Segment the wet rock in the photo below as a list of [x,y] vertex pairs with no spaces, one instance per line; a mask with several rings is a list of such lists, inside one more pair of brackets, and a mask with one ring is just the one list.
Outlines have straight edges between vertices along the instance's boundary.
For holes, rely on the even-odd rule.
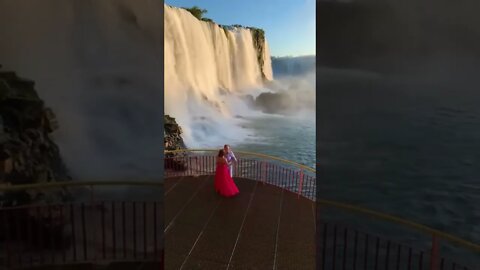
[[[165,114],[164,119],[164,144],[165,150],[170,151],[182,149],[185,149],[186,147],[182,137],[182,130],[175,120],[176,119]],[[186,170],[187,166],[186,157],[186,153],[182,152],[177,153],[165,153],[165,169],[176,170]]]
[[266,46],[265,39],[265,33],[263,29],[252,27],[247,27],[252,33],[254,47],[257,53],[257,59],[261,72],[263,81],[267,81],[265,75],[264,66],[264,62],[265,44]]
[[[13,71],[2,71],[0,65],[0,186],[10,186],[24,184],[40,183],[72,180],[60,155],[59,148],[50,137],[51,133],[59,128],[55,115],[51,109],[46,107],[34,88],[35,82],[18,77]],[[68,246],[68,235],[65,231],[67,222],[62,219],[55,208],[40,207],[42,208],[18,208],[14,210],[18,223],[7,222],[3,225],[8,229],[0,231],[0,239],[5,239],[7,231],[11,237],[17,237],[26,231],[26,224],[30,224],[47,239],[52,239],[59,248],[60,239]],[[71,200],[71,195],[65,189],[57,188],[58,189],[12,191],[8,192],[0,192],[0,207],[6,207],[24,205],[33,205],[37,206],[54,205]],[[46,248],[48,241],[33,243],[25,243],[41,249]],[[22,238],[10,240],[28,241]],[[31,209],[37,209],[34,213]]]
[[[33,81],[18,77],[16,73],[11,71],[4,71],[0,69],[0,184],[10,185],[25,184],[71,180],[60,154],[59,148],[50,137],[50,133],[59,128],[55,115],[51,109],[46,107],[35,90]],[[40,198],[49,197],[54,203],[63,202],[68,198],[68,194],[61,190],[48,190],[43,192],[43,196],[32,197],[25,191],[6,194],[0,194],[1,206],[11,206],[23,204],[33,204],[45,202]]]
[[284,92],[274,93],[270,92],[266,92],[259,95],[255,101],[255,106],[263,112],[273,114],[280,113],[280,114],[284,113],[288,113],[294,110],[293,106],[292,98],[288,93]]
[[251,95],[245,95],[241,97],[244,102],[251,108],[254,108],[255,106],[255,98]]

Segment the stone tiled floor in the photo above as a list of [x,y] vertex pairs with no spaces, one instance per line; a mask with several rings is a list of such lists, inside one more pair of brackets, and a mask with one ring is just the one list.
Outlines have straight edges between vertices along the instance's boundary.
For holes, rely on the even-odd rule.
[[213,191],[213,177],[177,177],[165,180],[165,269],[302,269],[315,269],[315,223],[314,202],[303,198],[298,198],[297,195],[274,186],[246,179],[234,179],[241,193],[233,198],[222,198]]

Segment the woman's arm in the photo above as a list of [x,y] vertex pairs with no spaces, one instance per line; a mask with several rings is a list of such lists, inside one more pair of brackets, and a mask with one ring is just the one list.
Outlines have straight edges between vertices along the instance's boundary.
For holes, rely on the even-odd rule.
[[223,162],[229,166],[232,164],[229,162],[228,161],[224,156],[223,158]]

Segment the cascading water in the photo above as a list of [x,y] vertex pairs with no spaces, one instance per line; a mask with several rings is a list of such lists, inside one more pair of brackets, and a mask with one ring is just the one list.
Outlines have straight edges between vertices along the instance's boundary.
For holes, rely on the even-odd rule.
[[75,180],[146,179],[161,179],[161,157],[159,153],[163,143],[161,125],[163,112],[160,105],[163,88],[162,68],[163,20],[162,15],[163,2],[152,0],[133,1],[127,0],[105,1],[84,0],[74,1],[43,0],[39,1],[0,1],[0,62],[6,70],[16,71],[18,75],[35,81],[39,95],[56,114],[60,128],[53,135],[63,157]]
[[245,108],[237,99],[242,95],[250,93],[263,87],[263,77],[268,80],[273,79],[270,56],[267,42],[265,41],[262,58],[264,63],[262,68],[259,64],[252,30],[239,27],[222,27],[214,23],[199,20],[186,10],[165,5],[164,25],[165,89],[165,113],[175,117],[184,130],[184,139],[189,147],[217,145],[225,142],[220,140],[227,140],[232,144],[232,140],[244,138],[249,133],[238,125],[240,120],[235,117],[240,111],[246,112]]
[[268,43],[268,42],[265,38],[265,44],[263,58],[264,64],[263,68],[263,72],[266,78],[267,79],[271,81],[272,79],[273,81],[273,75],[272,64],[269,46]]

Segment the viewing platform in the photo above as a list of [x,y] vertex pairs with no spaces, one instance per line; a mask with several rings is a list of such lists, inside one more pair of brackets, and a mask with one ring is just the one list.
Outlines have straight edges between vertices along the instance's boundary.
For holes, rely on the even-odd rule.
[[214,190],[215,154],[208,150],[182,150],[165,154],[165,181],[79,181],[9,186],[0,186],[0,192],[9,193],[21,191],[36,192],[62,188],[74,194],[75,201],[53,204],[5,206],[0,208],[0,269],[134,269],[281,269],[344,269],[375,270],[384,269],[475,270],[480,268],[480,245],[404,219],[357,206],[315,197],[316,183],[315,170],[290,161],[255,153],[235,152],[238,159],[234,169],[234,179],[241,193],[231,198],[220,197]]
[[[165,209],[165,269],[364,269],[427,269],[432,270],[455,269],[480,269],[480,246],[434,229],[397,217],[348,204],[316,198],[316,177],[314,169],[287,160],[256,153],[234,151],[239,161],[234,166],[233,178],[240,190],[240,195],[230,198],[224,198],[215,193],[213,184],[215,171],[216,151],[212,150],[189,150],[166,152]],[[343,215],[350,215],[351,225],[340,220],[328,218],[322,211],[328,211]],[[453,260],[445,251],[453,248],[465,254]],[[359,226],[361,219],[370,219],[367,226]],[[392,228],[389,235],[378,228]]]
[[313,170],[307,166],[299,170],[294,166],[278,166],[258,154],[245,158],[243,153],[237,153],[242,156],[234,166],[234,180],[240,191],[239,195],[229,198],[225,198],[217,194],[214,190],[215,157],[209,151],[207,155],[197,154],[193,156],[180,155],[166,159],[165,202],[165,269],[315,269],[315,205],[314,198],[315,184]]
[[214,176],[184,177],[166,178],[165,187],[165,219],[166,223],[165,236],[165,256],[166,269],[300,269],[315,269],[315,207],[314,202],[278,187],[245,178],[234,178],[241,193],[234,198],[224,198],[215,193],[213,186]]

